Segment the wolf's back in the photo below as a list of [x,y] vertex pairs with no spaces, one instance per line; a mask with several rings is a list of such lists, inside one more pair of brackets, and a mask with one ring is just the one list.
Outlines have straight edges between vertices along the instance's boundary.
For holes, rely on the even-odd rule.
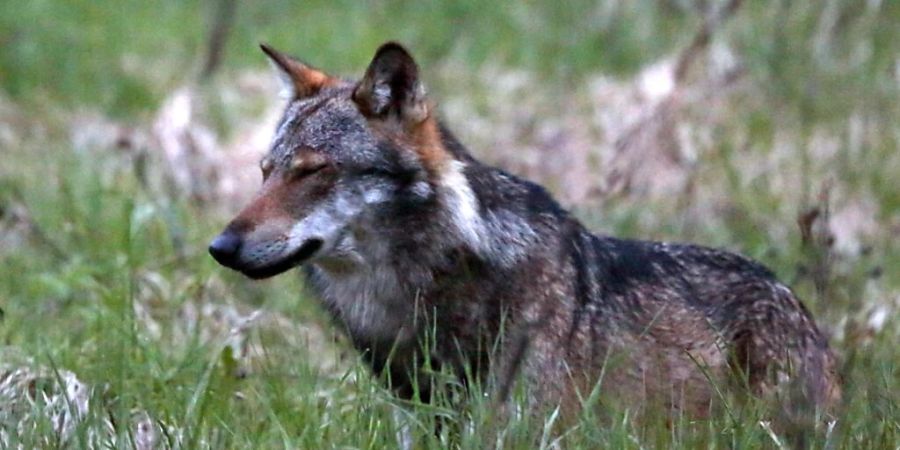
[[[622,380],[636,379],[663,384],[649,390],[680,389],[677,374],[682,373],[684,383],[707,382],[701,379],[711,375],[732,375],[736,369],[753,393],[764,396],[799,393],[821,410],[831,411],[841,396],[835,359],[822,332],[817,328],[808,311],[789,289],[777,280],[767,268],[752,260],[730,252],[691,245],[626,240],[592,235],[584,232],[574,238],[572,263],[583,265],[575,270],[580,309],[573,317],[592,315],[591,332],[597,342],[583,344],[605,346],[607,356],[610,349],[633,353]],[[681,398],[676,406],[706,403],[712,393],[701,389],[695,398]],[[647,378],[647,367],[659,371],[660,379],[675,378],[673,385]]]

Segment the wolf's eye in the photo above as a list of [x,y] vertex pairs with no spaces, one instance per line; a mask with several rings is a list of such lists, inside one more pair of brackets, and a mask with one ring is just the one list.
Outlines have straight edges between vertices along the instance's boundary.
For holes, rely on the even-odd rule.
[[292,176],[299,178],[307,177],[328,167],[330,161],[323,155],[311,152],[300,156],[295,157],[290,167]]
[[319,172],[327,167],[327,163],[319,163],[314,165],[306,164],[292,167],[292,176],[299,178],[303,178]]
[[270,158],[264,158],[260,163],[260,167],[264,182],[268,178],[274,168],[274,164]]

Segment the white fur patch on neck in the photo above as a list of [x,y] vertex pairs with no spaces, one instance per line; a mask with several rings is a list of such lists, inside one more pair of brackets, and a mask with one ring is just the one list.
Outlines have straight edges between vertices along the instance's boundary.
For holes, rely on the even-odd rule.
[[512,267],[527,256],[530,248],[538,241],[538,234],[527,220],[509,210],[499,209],[481,212],[479,201],[463,171],[465,163],[453,159],[443,174],[441,179],[451,224],[463,242],[482,257],[502,267]]
[[478,200],[463,172],[465,164],[457,160],[452,160],[442,175],[442,186],[447,192],[446,200],[452,224],[460,232],[460,237],[476,251],[484,251],[483,239],[485,231],[484,223],[479,211]]

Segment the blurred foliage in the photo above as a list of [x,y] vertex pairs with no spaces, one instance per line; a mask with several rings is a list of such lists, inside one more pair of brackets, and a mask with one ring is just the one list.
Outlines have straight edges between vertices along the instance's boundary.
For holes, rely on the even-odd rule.
[[[414,1],[277,1],[239,3],[233,35],[228,42],[225,65],[233,67],[264,64],[256,43],[266,41],[330,70],[357,70],[379,43],[393,38],[410,44],[420,57],[432,61],[455,53],[476,66],[488,61],[531,68],[555,77],[602,70],[625,74],[677,47],[680,28],[698,20],[688,9],[665,2],[631,2],[603,5],[592,1],[578,0],[558,5],[552,2]],[[0,85],[15,98],[41,97],[70,104],[85,102],[100,105],[114,114],[138,112],[199,70],[206,36],[217,2],[176,1],[148,2],[132,0],[110,3],[78,0],[64,3],[50,1],[16,2],[7,0],[0,5],[0,41],[5,49],[0,58]]]
[[[224,65],[230,69],[264,64],[255,44],[265,40],[314,64],[340,72],[359,70],[379,43],[392,38],[410,44],[419,57],[432,62],[455,55],[474,67],[487,63],[532,69],[561,84],[572,77],[600,72],[627,75],[646,64],[685,46],[706,10],[720,3],[680,0],[643,0],[634,2],[573,0],[562,3],[539,1],[509,2],[461,1],[302,1],[239,2],[232,36],[227,43]],[[14,98],[36,102],[91,103],[115,115],[139,113],[159,100],[171,88],[197,74],[204,56],[206,36],[218,2],[125,0],[113,3],[78,0],[65,2],[40,0],[23,2],[5,1],[0,4],[0,86]],[[824,0],[808,2],[768,0],[747,2],[725,29],[723,38],[738,49],[748,69],[777,106],[790,113],[799,124],[840,118],[862,105],[886,113],[897,114],[897,54],[900,47],[900,6],[897,2]]]

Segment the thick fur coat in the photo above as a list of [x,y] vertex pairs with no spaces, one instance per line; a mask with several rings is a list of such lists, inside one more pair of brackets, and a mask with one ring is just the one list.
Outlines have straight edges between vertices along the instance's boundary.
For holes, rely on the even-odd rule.
[[465,382],[473,375],[502,401],[515,383],[523,382],[535,404],[572,409],[603,379],[603,397],[632,405],[661,404],[675,411],[707,412],[715,397],[714,383],[737,378],[755,394],[766,395],[793,385],[814,405],[828,409],[840,396],[834,358],[826,340],[801,302],[763,266],[733,253],[691,245],[626,240],[593,234],[560,207],[542,187],[477,161],[437,119],[411,55],[397,43],[381,46],[361,81],[334,78],[270,48],[263,46],[285,83],[288,103],[269,152],[261,164],[265,180],[259,194],[212,243],[209,250],[219,262],[257,279],[302,266],[312,288],[376,373],[386,374],[398,395],[428,400],[434,381],[420,371],[426,359],[431,368],[447,368]]

